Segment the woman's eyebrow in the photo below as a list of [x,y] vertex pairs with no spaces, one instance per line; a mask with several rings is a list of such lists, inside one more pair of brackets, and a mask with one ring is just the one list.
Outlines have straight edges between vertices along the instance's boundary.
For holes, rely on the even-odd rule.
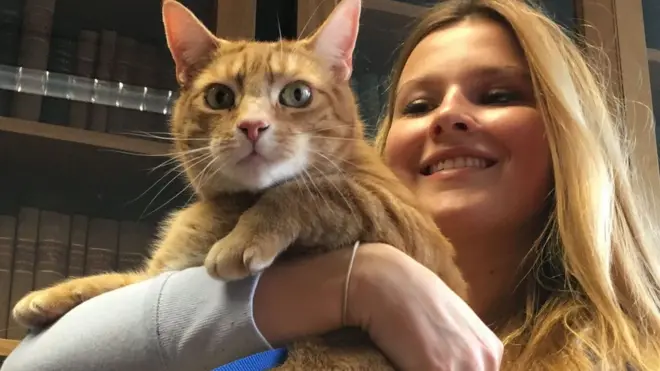
[[[462,74],[469,76],[469,80],[473,81],[495,79],[513,79],[531,81],[531,75],[527,68],[516,65],[485,65],[474,67]],[[442,73],[430,73],[415,77],[400,84],[395,92],[397,96],[409,89],[416,87],[437,87],[438,83],[442,80]]]
[[507,65],[503,66],[485,66],[474,69],[473,73],[475,78],[491,78],[495,77],[512,78],[516,78],[531,79],[531,75],[529,71],[525,68],[515,65]]

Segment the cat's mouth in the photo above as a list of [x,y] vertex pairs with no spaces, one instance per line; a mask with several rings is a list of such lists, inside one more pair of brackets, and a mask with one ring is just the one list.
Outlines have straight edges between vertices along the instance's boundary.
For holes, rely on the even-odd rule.
[[253,165],[267,162],[267,159],[255,149],[253,149],[249,154],[240,159],[237,163],[237,165],[241,166],[248,165]]

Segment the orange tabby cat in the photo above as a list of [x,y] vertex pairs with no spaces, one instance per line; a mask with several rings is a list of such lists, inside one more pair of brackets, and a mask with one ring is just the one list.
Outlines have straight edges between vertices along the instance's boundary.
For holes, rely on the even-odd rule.
[[[203,264],[211,275],[226,280],[240,279],[269,267],[282,252],[287,256],[348,247],[355,242],[383,242],[399,247],[434,271],[461,296],[465,297],[467,288],[453,260],[453,248],[438,230],[431,217],[423,213],[413,194],[403,186],[381,160],[376,151],[363,140],[363,129],[349,84],[360,13],[360,0],[343,0],[314,35],[304,40],[267,43],[248,41],[232,42],[216,38],[182,5],[172,0],[163,2],[163,16],[168,44],[174,59],[181,92],[173,111],[171,130],[179,158],[198,197],[197,202],[175,213],[165,222],[151,258],[140,272],[112,273],[69,280],[49,288],[31,293],[18,303],[13,313],[17,321],[28,326],[37,326],[53,321],[84,300],[168,270],[178,270]],[[342,331],[335,334],[296,343],[291,347],[287,363],[279,369],[298,370],[344,369],[349,370],[375,370],[392,369],[387,360],[362,336]]]

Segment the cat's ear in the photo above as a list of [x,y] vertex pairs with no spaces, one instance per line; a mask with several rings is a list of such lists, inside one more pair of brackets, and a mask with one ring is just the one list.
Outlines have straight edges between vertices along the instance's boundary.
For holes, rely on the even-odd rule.
[[349,80],[352,73],[353,65],[353,53],[356,43],[358,34],[361,9],[361,0],[342,0],[335,8],[328,18],[316,32],[311,36],[309,40],[316,54],[322,57],[334,70],[338,78],[344,81]]
[[220,40],[214,36],[196,16],[182,4],[174,0],[163,0],[162,9],[163,20],[168,47],[174,60],[176,68],[176,76],[177,80],[182,86],[189,82],[197,64],[205,60],[212,52],[218,48]]

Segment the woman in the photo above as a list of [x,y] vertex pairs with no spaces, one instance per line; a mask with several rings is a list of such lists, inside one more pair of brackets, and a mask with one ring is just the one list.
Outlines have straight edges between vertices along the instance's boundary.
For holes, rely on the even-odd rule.
[[[396,173],[430,207],[438,224],[456,245],[459,263],[471,287],[470,309],[430,272],[390,246],[364,245],[359,248],[349,276],[347,323],[341,321],[343,288],[352,251],[338,251],[302,262],[275,265],[259,278],[224,285],[207,278],[200,268],[175,273],[100,296],[75,309],[50,328],[25,340],[1,370],[178,369],[205,370],[308,334],[319,334],[344,325],[362,326],[389,357],[404,370],[499,370],[501,345],[492,335],[497,333],[505,346],[501,370],[623,370],[656,371],[660,369],[659,266],[654,221],[632,189],[633,178],[619,133],[624,119],[609,113],[604,89],[576,48],[554,23],[518,0],[448,0],[435,7],[408,38],[393,76],[390,101],[377,144]],[[73,329],[83,325],[89,333]]]
[[[624,118],[610,116],[603,88],[577,49],[553,22],[516,1],[493,1],[451,1],[438,6],[414,31],[402,52],[400,66],[395,71],[389,109],[378,143],[395,171],[430,205],[439,225],[457,246],[460,263],[476,296],[471,306],[498,334],[505,344],[505,358],[502,369],[585,370],[589,369],[622,370],[627,364],[638,370],[660,369],[659,355],[658,277],[657,235],[653,234],[654,223],[631,188],[632,178],[619,134]],[[414,163],[449,147],[463,146],[495,163],[490,174],[474,174],[472,181],[433,180],[410,171]],[[510,277],[502,277],[499,287],[485,274],[481,259],[500,256],[502,272],[511,272]],[[443,68],[422,68],[429,64]],[[455,45],[471,45],[461,49]]]
[[[457,246],[459,261],[475,296],[471,306],[498,334],[506,346],[502,370],[546,369],[551,370],[622,370],[629,366],[636,370],[660,370],[659,268],[656,223],[632,187],[634,180],[620,133],[625,124],[622,117],[609,114],[605,86],[598,81],[576,47],[552,21],[516,0],[449,1],[433,10],[409,37],[394,75],[389,109],[378,142],[392,167],[436,215],[437,223]],[[470,155],[483,158],[495,165],[469,180],[438,176],[413,172],[414,164],[436,159],[445,148],[462,148]],[[496,275],[501,267],[501,278],[484,273],[483,258],[498,259],[491,267]],[[432,70],[424,65],[441,66]]]

